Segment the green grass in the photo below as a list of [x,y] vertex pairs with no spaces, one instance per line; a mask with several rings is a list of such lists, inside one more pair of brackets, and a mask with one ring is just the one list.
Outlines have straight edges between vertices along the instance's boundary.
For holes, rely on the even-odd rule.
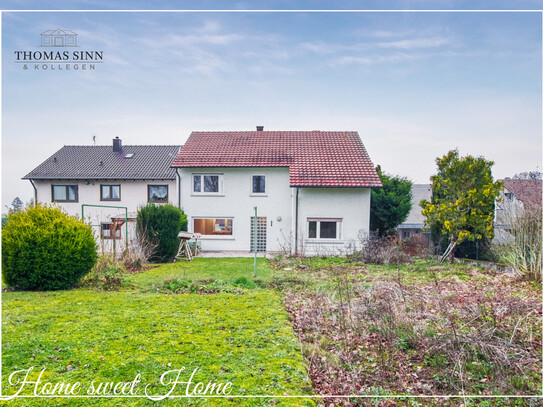
[[265,258],[258,258],[257,263],[257,275],[256,279],[253,278],[254,270],[254,258],[196,258],[191,262],[180,260],[175,263],[165,264],[157,268],[142,273],[130,275],[127,279],[128,284],[140,290],[149,291],[161,286],[166,281],[175,279],[180,280],[218,280],[232,283],[237,279],[241,277],[266,283],[271,279],[273,271]]
[[[209,280],[216,279],[231,283],[240,280],[252,288],[252,259],[198,259],[191,262],[178,262],[127,277],[127,282],[120,291],[107,292],[84,289],[54,292],[3,292],[2,311],[2,386],[3,394],[14,393],[7,380],[10,373],[34,366],[37,371],[46,368],[42,381],[82,383],[83,395],[90,383],[131,381],[139,373],[143,378],[137,394],[144,395],[143,385],[150,384],[161,395],[169,388],[159,386],[160,375],[169,370],[186,367],[185,381],[197,366],[196,381],[232,382],[232,395],[281,395],[312,394],[299,345],[277,292],[263,288],[245,289],[239,295],[222,293],[210,295],[185,294],[169,295],[152,293],[152,289],[171,279]],[[54,405],[241,405],[314,405],[310,399],[270,399],[248,398],[206,400],[201,398],[164,400],[158,403],[145,399],[57,399]],[[259,276],[263,281],[271,278],[272,270],[262,258],[259,262]],[[41,405],[44,399],[27,398],[9,402],[13,405]],[[185,388],[179,385],[175,394],[183,394]],[[30,386],[25,394],[33,393]]]
[[[7,380],[11,372],[35,366],[37,371],[46,368],[43,380],[53,382],[81,382],[85,390],[91,382],[127,382],[142,374],[142,384],[137,394],[143,395],[143,385],[150,384],[160,394],[166,392],[157,382],[163,372],[184,367],[188,375],[197,367],[196,381],[233,382],[233,394],[258,395],[313,394],[300,346],[284,308],[283,300],[293,309],[303,310],[304,302],[323,296],[337,302],[341,281],[347,278],[353,288],[350,294],[370,296],[372,306],[383,299],[371,297],[372,287],[398,285],[398,269],[392,265],[367,265],[337,257],[258,260],[258,275],[253,278],[253,258],[200,258],[168,264],[137,274],[125,274],[118,291],[104,291],[100,284],[68,291],[52,292],[3,292],[2,390],[5,395],[13,391]],[[400,266],[401,284],[406,293],[419,293],[430,303],[434,303],[434,279],[439,280],[444,300],[454,304],[457,298],[479,295],[482,313],[487,305],[497,309],[499,297],[506,287],[516,299],[529,301],[542,286],[516,282],[514,287],[482,269],[466,265],[439,265],[433,260],[414,259],[411,264]],[[387,355],[413,356],[419,345],[412,323],[388,324],[383,315],[381,329],[377,322],[368,323],[361,335],[384,332],[393,339],[390,346],[375,353],[371,343],[358,348],[360,366],[371,378]],[[262,398],[210,399],[174,399],[155,402],[145,399],[57,399],[51,405],[242,405],[251,406],[288,405],[315,405],[310,399]],[[304,352],[310,359],[313,348],[328,358],[326,363],[339,365],[341,361],[334,350],[343,342],[336,325],[320,320],[310,327],[328,327],[311,341],[302,343]],[[397,299],[399,316],[409,319],[419,306],[414,295],[406,295],[407,300]],[[444,327],[429,320],[424,335],[431,339],[441,335]],[[417,366],[424,365],[430,373],[446,373],[439,359],[435,366],[417,359]],[[480,379],[487,374],[487,365],[473,364],[465,367]],[[525,341],[532,329],[527,322],[516,332],[516,342]],[[13,401],[9,405],[43,405],[43,399],[26,398]],[[381,387],[385,392],[404,393],[391,383],[382,380]],[[308,313],[329,303],[321,301],[309,305]],[[508,317],[513,327],[518,320],[517,315]],[[330,321],[335,321],[337,310],[333,307]],[[300,335],[311,339],[310,330]],[[533,333],[540,338],[540,330],[533,328]],[[482,388],[489,388],[487,384],[477,381]],[[435,304],[428,309],[439,311]],[[520,381],[513,386],[524,386]],[[535,371],[533,377],[540,378]]]

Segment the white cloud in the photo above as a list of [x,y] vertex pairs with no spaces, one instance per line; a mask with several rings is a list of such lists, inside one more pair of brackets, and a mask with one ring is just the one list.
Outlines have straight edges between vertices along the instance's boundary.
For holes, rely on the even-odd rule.
[[394,53],[392,54],[376,54],[361,56],[344,56],[333,59],[329,64],[330,67],[349,65],[367,65],[383,63],[395,63],[410,60],[420,59],[425,56],[419,54],[405,53]]
[[377,46],[383,48],[413,49],[422,48],[433,48],[452,43],[449,39],[440,37],[435,37],[433,38],[424,38],[410,39],[378,43]]
[[[214,34],[192,35],[181,35],[171,34],[159,40],[153,45],[162,48],[170,48],[183,46],[204,45],[208,44],[215,45],[226,45],[236,41],[240,41],[244,38],[241,34],[233,33],[231,34]],[[147,43],[147,45],[151,46],[155,39],[150,40],[146,38],[143,41]]]

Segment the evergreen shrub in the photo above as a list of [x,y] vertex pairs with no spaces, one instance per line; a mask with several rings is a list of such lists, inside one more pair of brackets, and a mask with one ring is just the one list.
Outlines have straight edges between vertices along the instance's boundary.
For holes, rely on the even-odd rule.
[[57,206],[35,205],[24,210],[10,214],[2,231],[2,270],[4,282],[10,287],[19,290],[59,290],[71,288],[77,284],[79,280],[91,271],[97,259],[97,245],[92,232],[92,227],[75,217],[70,216]]
[[153,252],[149,259],[152,262],[167,262],[172,260],[177,253],[179,242],[178,233],[182,230],[186,230],[187,226],[187,217],[181,209],[169,204],[158,205],[151,203],[139,209],[137,220],[137,228],[139,240],[148,242],[155,247]]

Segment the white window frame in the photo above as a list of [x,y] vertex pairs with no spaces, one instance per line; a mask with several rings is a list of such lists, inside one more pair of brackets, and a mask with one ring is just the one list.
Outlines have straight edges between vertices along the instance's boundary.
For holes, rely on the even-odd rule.
[[[311,241],[337,241],[341,240],[342,236],[342,226],[343,218],[327,218],[321,217],[323,218],[307,218],[307,224],[306,228],[308,240]],[[326,237],[328,238],[320,238],[320,227],[321,222],[336,222],[336,237],[334,238]],[[316,222],[316,237],[309,237],[310,222]]]
[[231,234],[210,234],[212,235],[201,234],[200,239],[207,240],[205,239],[214,240],[234,240],[235,225],[235,218],[231,216],[197,216],[192,218],[192,230],[195,234],[195,220],[208,219],[224,219],[225,221],[232,220],[232,229]]
[[[253,196],[267,196],[268,192],[268,186],[269,188],[268,182],[268,178],[267,174],[259,173],[254,173],[256,174],[251,174],[250,179],[250,195]],[[255,176],[260,176],[264,177],[265,186],[264,191],[265,192],[254,192],[253,189],[253,177],[257,177]]]
[[[193,195],[212,196],[216,196],[223,195],[223,174],[217,173],[193,173],[191,176],[191,194]],[[203,176],[218,176],[218,192],[204,192],[204,181]],[[194,181],[195,177],[200,177],[200,191],[194,191]]]

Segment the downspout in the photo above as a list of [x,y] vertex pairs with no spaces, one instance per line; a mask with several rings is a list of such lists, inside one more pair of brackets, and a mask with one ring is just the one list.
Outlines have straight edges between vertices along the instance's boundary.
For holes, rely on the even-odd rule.
[[38,201],[37,194],[37,189],[32,179],[29,179],[29,180],[32,185],[34,189],[34,205],[37,205]]
[[298,253],[298,222],[299,202],[299,189],[300,188],[296,187],[295,210],[295,254],[297,257]]
[[178,194],[178,208],[181,209],[181,177],[179,173],[179,169],[177,166],[176,169],[177,180]]

